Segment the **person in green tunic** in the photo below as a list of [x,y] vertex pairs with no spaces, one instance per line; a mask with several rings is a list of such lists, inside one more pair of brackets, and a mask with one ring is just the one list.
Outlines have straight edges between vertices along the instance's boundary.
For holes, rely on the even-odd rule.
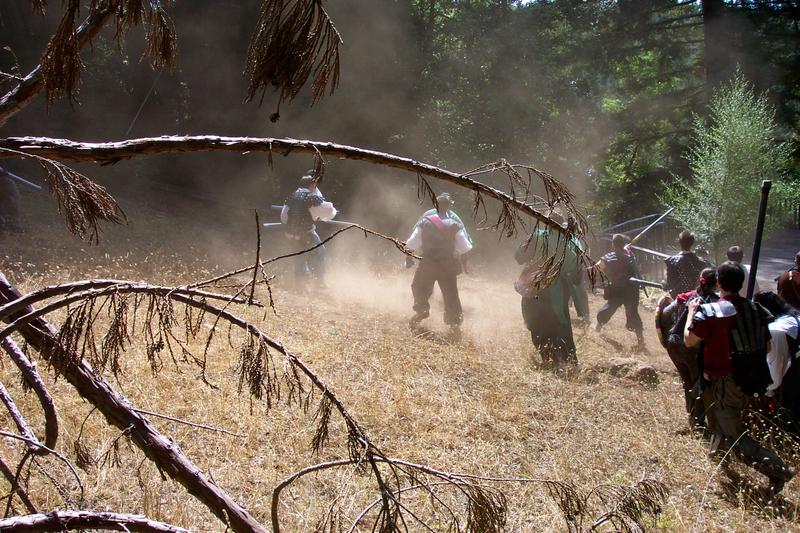
[[[584,326],[588,325],[590,315],[588,295],[584,282],[586,275],[585,269],[577,268],[577,263],[570,277],[568,286],[570,294],[575,310],[576,314],[580,321]],[[585,253],[586,249],[585,243],[577,237],[573,236],[569,241],[577,255]]]
[[[538,291],[518,291],[524,294],[521,304],[523,318],[534,345],[539,350],[542,360],[542,365],[546,367],[556,367],[565,364],[577,365],[576,349],[570,320],[568,306],[574,272],[577,268],[577,257],[574,246],[568,244],[563,265],[559,274],[548,286]],[[535,268],[536,262],[542,259],[543,239],[554,242],[548,242],[547,250],[551,253],[556,252],[563,244],[552,238],[550,231],[545,229],[538,229],[533,239],[524,242],[516,249],[515,258],[519,264],[527,264],[527,268]]]

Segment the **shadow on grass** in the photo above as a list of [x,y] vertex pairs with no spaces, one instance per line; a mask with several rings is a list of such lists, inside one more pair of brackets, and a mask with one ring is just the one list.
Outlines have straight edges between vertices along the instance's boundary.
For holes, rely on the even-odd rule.
[[721,468],[720,485],[722,498],[734,506],[739,507],[764,519],[781,519],[797,523],[800,518],[800,507],[797,503],[785,498],[782,493],[774,494],[767,485],[757,483],[747,474],[740,473],[738,468],[748,468],[741,464]]

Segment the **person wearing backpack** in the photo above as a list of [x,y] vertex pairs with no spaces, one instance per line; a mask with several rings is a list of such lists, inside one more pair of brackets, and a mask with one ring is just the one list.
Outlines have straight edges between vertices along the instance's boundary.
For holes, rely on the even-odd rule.
[[638,312],[639,296],[639,287],[629,280],[633,277],[640,277],[637,262],[629,247],[630,239],[622,234],[615,234],[612,238],[612,251],[604,255],[591,269],[604,272],[607,281],[603,296],[606,302],[597,313],[596,318],[595,330],[599,332],[604,325],[608,322],[619,307],[624,306],[626,318],[626,329],[635,333],[637,338],[637,346],[642,349],[645,345],[642,320]]
[[688,349],[684,344],[683,334],[688,316],[688,303],[698,298],[704,303],[716,302],[719,298],[716,293],[717,286],[716,269],[706,268],[700,273],[697,289],[678,294],[674,301],[669,302],[669,296],[665,296],[658,308],[660,312],[656,314],[657,328],[661,333],[660,339],[670,358],[675,366],[683,385],[686,411],[689,415],[690,429],[707,434],[713,429],[713,400],[710,389],[706,387],[701,379],[702,367],[702,344]]
[[759,305],[738,296],[745,279],[745,270],[738,262],[726,261],[717,268],[717,278],[721,291],[721,299],[716,302],[702,305],[699,299],[689,302],[689,312],[684,333],[684,341],[687,347],[692,347],[704,340],[704,376],[710,381],[714,400],[715,433],[712,442],[712,452],[726,454],[730,451],[736,452],[746,463],[768,477],[772,494],[778,494],[794,473],[779,456],[748,435],[742,421],[742,413],[747,397],[764,395],[771,382],[767,359],[770,343],[769,323],[772,319],[771,314]]
[[[434,285],[438,283],[445,304],[444,321],[451,329],[451,337],[457,340],[460,336],[459,327],[463,320],[463,313],[457,285],[457,277],[462,271],[461,256],[472,249],[472,245],[466,236],[463,225],[450,216],[451,201],[449,195],[443,194],[437,197],[437,213],[425,216],[414,228],[412,234],[406,242],[407,248],[421,256],[420,262],[413,279],[411,288],[414,301],[413,308],[415,314],[410,320],[410,325],[414,330],[430,313],[429,300],[433,292]],[[406,257],[406,266],[410,268],[413,264],[412,258]]]
[[515,288],[522,297],[521,308],[524,322],[531,335],[532,342],[538,351],[542,360],[542,367],[557,369],[565,365],[573,366],[578,364],[569,310],[569,300],[575,272],[579,271],[577,259],[580,250],[573,239],[565,246],[563,262],[557,276],[544,287],[537,287],[535,283],[535,275],[541,268],[549,253],[557,253],[559,246],[564,246],[563,241],[549,229],[539,228],[531,237],[520,244],[515,253],[515,261],[525,266],[519,280],[515,284]]
[[674,300],[679,294],[691,291],[694,287],[701,272],[710,265],[691,250],[695,243],[695,237],[690,231],[684,230],[679,234],[678,241],[681,248],[680,253],[665,259],[666,273],[666,278],[662,285]]

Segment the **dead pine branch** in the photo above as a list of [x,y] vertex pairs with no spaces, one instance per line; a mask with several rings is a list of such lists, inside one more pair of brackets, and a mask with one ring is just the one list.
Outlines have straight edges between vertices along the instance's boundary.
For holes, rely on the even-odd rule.
[[[79,335],[90,335],[82,324],[77,331],[63,330],[59,335],[42,319],[42,315],[81,300],[89,306],[97,297],[149,291],[142,284],[122,283],[95,290],[91,289],[77,294],[70,293],[64,286],[57,286],[52,290],[65,296],[37,310],[33,310],[15,319],[0,333],[0,337],[18,330],[30,345],[39,350],[48,362],[76,388],[80,394],[101,411],[112,424],[126,432],[132,441],[165,473],[183,485],[221,519],[237,531],[263,531],[245,511],[232,502],[222,490],[205,480],[204,476],[182,455],[172,443],[162,436],[121,397],[107,383],[98,373],[86,364],[77,350]],[[268,348],[275,350],[287,358],[294,373],[285,375],[291,381],[299,380],[298,371],[311,381],[315,389],[322,395],[323,403],[328,403],[337,410],[344,420],[347,428],[348,446],[353,457],[359,456],[371,446],[364,432],[340,400],[318,376],[295,355],[252,325],[225,311],[202,300],[194,299],[191,293],[206,292],[195,289],[165,288],[150,289],[156,297],[169,299],[194,307],[229,323],[248,334],[250,348],[242,350],[241,378],[247,382],[250,393],[257,398],[265,391],[267,401],[276,395],[279,377],[270,362]],[[11,310],[48,297],[48,291],[38,291],[35,296],[22,297],[0,276],[0,302],[6,316],[11,314]],[[314,440],[314,447],[318,450],[325,444],[323,438]],[[328,416],[317,422],[321,426],[328,423]],[[16,308],[6,303],[13,297]],[[316,434],[326,434],[325,429],[318,429]]]
[[[174,63],[176,55],[176,39],[174,25],[164,10],[162,2],[147,2],[123,0],[96,0],[91,2],[86,19],[76,28],[76,22],[81,9],[81,1],[69,0],[56,30],[44,50],[39,64],[32,70],[13,88],[0,98],[0,127],[27,105],[44,89],[48,106],[62,95],[74,101],[83,65],[79,54],[113,18],[116,22],[116,38],[119,43],[128,30],[145,22],[147,27],[146,35],[147,53],[156,67],[170,66]],[[45,0],[34,0],[32,6],[35,12],[43,13],[46,5]]]
[[[321,164],[324,156],[363,161],[414,173],[418,179],[418,194],[431,197],[435,205],[433,190],[425,176],[445,181],[473,191],[475,215],[482,208],[486,212],[485,196],[500,201],[500,210],[497,221],[489,227],[498,230],[506,237],[512,237],[526,225],[522,215],[530,216],[534,223],[530,234],[535,234],[539,228],[556,232],[563,238],[548,257],[552,258],[547,269],[540,269],[534,280],[538,287],[546,285],[557,275],[571,242],[581,239],[588,231],[588,222],[575,203],[573,195],[551,175],[529,166],[513,165],[501,160],[464,174],[457,173],[400,156],[333,143],[281,138],[253,138],[206,136],[173,136],[104,143],[83,143],[52,138],[14,137],[0,140],[0,158],[29,156],[54,165],[57,160],[90,161],[113,163],[123,159],[151,154],[179,152],[214,152],[218,151],[251,152],[281,150],[287,154],[292,152],[313,154],[316,164]],[[468,177],[491,172],[502,172],[508,177],[510,192],[502,191]],[[581,249],[576,249],[580,266],[587,266],[592,263]],[[544,195],[532,194],[534,185],[544,188]],[[96,219],[87,217],[92,229],[96,228]],[[562,220],[557,220],[553,215],[558,208]]]
[[[38,318],[20,327],[19,331],[26,341],[54,366],[77,391],[103,414],[107,421],[122,431],[130,428],[129,434],[132,441],[163,472],[182,485],[223,522],[238,532],[262,532],[266,530],[224,491],[209,480],[180,450],[171,440],[159,433],[151,423],[133,410],[129,402],[113,389],[107,381],[100,376],[74,353],[65,353],[65,348],[58,342],[56,330],[42,318]],[[0,305],[20,298],[20,295],[0,273]],[[74,364],[65,364],[71,360]]]
[[11,337],[0,340],[0,345],[13,361],[21,373],[25,384],[33,390],[37,397],[44,413],[45,425],[44,445],[49,448],[55,448],[59,433],[59,422],[55,403],[44,382],[33,364],[17,345]]
[[288,3],[283,0],[262,0],[256,27],[249,44],[244,74],[251,79],[246,100],[253,100],[259,92],[263,96],[269,88],[274,87],[279,93],[276,109],[270,118],[274,123],[279,119],[281,103],[295,98],[312,76],[312,105],[322,98],[329,86],[329,94],[333,94],[338,84],[340,68],[339,46],[342,42],[341,36],[319,0],[296,0]]
[[[94,301],[112,290],[114,295],[145,291],[141,284],[127,283],[76,294],[68,293],[57,300],[15,319],[0,333],[0,337],[16,330],[62,375],[114,425],[121,429],[165,473],[183,485],[221,519],[237,531],[263,531],[245,511],[234,504],[221,489],[207,482],[199,471],[138,414],[130,404],[112,390],[102,377],[84,362],[82,354],[87,343],[78,341],[85,336],[91,349],[94,344],[91,324],[79,319],[75,327],[68,325],[70,317],[82,314],[92,315]],[[206,301],[193,298],[190,291],[155,289],[152,295],[194,307],[246,333],[248,338],[241,349],[240,384],[245,383],[251,395],[257,399],[264,398],[269,406],[271,399],[279,397],[280,378],[269,350],[273,350],[286,358],[290,372],[284,371],[284,379],[291,383],[299,397],[303,388],[298,381],[302,374],[321,396],[320,412],[327,413],[319,417],[312,447],[317,452],[326,444],[331,409],[335,409],[345,423],[349,453],[354,461],[380,453],[370,442],[364,431],[333,391],[298,357],[253,325]],[[84,303],[70,314],[61,332],[57,335],[40,316],[81,299]],[[0,278],[0,293],[5,301],[12,297],[24,303],[30,303],[31,298],[20,297],[13,288]],[[373,461],[373,472],[384,495],[389,491]],[[40,291],[36,298],[41,299],[48,295]],[[158,304],[169,312],[172,308]],[[57,287],[56,291],[63,291],[64,287]]]
[[[610,523],[616,530],[630,533],[645,531],[659,515],[668,493],[665,483],[654,479],[645,479],[632,486],[602,484],[588,491],[582,491],[572,483],[547,479],[493,477],[440,471],[424,465],[374,454],[372,460],[389,468],[395,480],[395,486],[388,493],[373,501],[358,514],[348,531],[353,532],[377,506],[386,507],[386,499],[397,499],[403,493],[416,493],[425,497],[428,505],[438,506],[445,516],[451,516],[451,530],[461,530],[458,512],[451,502],[444,502],[441,489],[448,488],[465,498],[467,503],[467,516],[464,531],[504,531],[506,503],[504,493],[486,484],[530,484],[543,485],[560,510],[570,532],[595,531],[604,524]],[[276,485],[272,492],[271,507],[273,533],[280,533],[280,498],[282,491],[299,479],[307,475],[355,464],[351,458],[312,465],[296,472]],[[382,510],[374,520],[372,530],[381,530],[379,521],[387,516]],[[421,523],[422,530],[431,530],[427,525]],[[406,501],[404,507],[407,512],[411,501]],[[409,512],[409,516],[416,521],[416,516]],[[409,530],[407,526],[397,530]]]
[[[47,184],[50,191],[57,203],[59,211],[64,214],[69,231],[81,238],[88,238],[90,242],[99,243],[99,222],[104,221],[120,224],[128,222],[126,216],[114,198],[103,188],[82,174],[57,161],[35,156],[31,156],[45,171]],[[22,157],[29,157],[25,153],[12,150],[5,151]]]
[[43,448],[41,444],[35,436],[32,430],[17,407],[13,399],[8,392],[4,385],[0,382],[0,400],[5,406],[9,414],[20,432],[28,444],[28,448],[31,453],[37,453],[46,454],[47,452]]
[[55,510],[46,514],[35,514],[24,516],[19,516],[0,520],[0,531],[11,533],[29,533],[60,532],[72,530],[96,529],[144,533],[189,533],[189,531],[180,527],[153,520],[140,515],[104,512],[61,510]]
[[[251,38],[245,65],[245,75],[250,78],[247,101],[273,87],[279,92],[276,111],[270,116],[273,121],[278,120],[280,104],[297,96],[302,88],[311,80],[312,102],[316,103],[327,91],[332,94],[338,84],[340,69],[339,46],[342,42],[340,34],[319,0],[296,0],[288,3],[283,0],[262,0],[254,32]],[[177,54],[177,38],[175,26],[160,1],[96,0],[89,4],[89,13],[85,21],[76,28],[82,2],[78,0],[68,0],[56,30],[42,54],[41,62],[13,88],[0,98],[0,128],[44,89],[48,106],[62,95],[74,101],[83,66],[80,55],[81,50],[92,41],[97,34],[113,20],[116,27],[115,39],[119,42],[135,26],[145,26],[146,54],[156,68],[173,67]],[[30,0],[34,12],[43,14],[47,5],[46,0]]]
[[[93,161],[100,163],[112,163],[129,158],[166,153],[205,152],[270,152],[274,150],[303,154],[322,154],[328,157],[363,161],[438,179],[471,190],[478,195],[489,197],[530,216],[545,226],[561,233],[568,233],[567,225],[556,222],[524,200],[455,172],[396,155],[334,143],[284,138],[227,137],[219,136],[166,136],[155,138],[143,138],[117,142],[101,143],[85,143],[59,139],[35,137],[11,137],[0,140],[0,149],[13,150],[56,160]],[[583,220],[582,214],[570,212],[576,220]],[[574,231],[581,229],[582,224],[576,223]],[[552,198],[556,202],[560,196],[556,193]]]

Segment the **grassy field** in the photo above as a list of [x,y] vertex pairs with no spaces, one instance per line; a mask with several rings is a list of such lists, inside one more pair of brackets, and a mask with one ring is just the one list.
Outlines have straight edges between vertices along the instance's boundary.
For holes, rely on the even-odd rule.
[[[414,337],[409,330],[411,271],[391,270],[380,275],[354,265],[340,265],[328,278],[328,291],[300,296],[281,288],[282,276],[276,279],[277,314],[256,308],[234,310],[297,353],[337,394],[386,455],[452,472],[466,472],[490,477],[562,480],[586,489],[605,483],[633,484],[647,476],[664,481],[671,491],[655,529],[666,531],[798,531],[800,481],[792,481],[775,507],[765,507],[707,458],[706,442],[688,432],[679,380],[654,334],[650,310],[642,309],[648,337],[647,351],[636,351],[634,334],[624,330],[624,317],[619,312],[602,334],[576,326],[580,371],[567,375],[540,370],[510,280],[478,268],[460,281],[465,310],[464,338],[449,344],[438,335]],[[292,473],[311,464],[347,456],[341,421],[333,417],[330,445],[317,455],[310,452],[315,414],[279,400],[271,409],[237,390],[238,341],[223,328],[209,347],[207,377],[215,389],[200,382],[198,367],[161,354],[162,368],[155,374],[146,358],[143,338],[135,336],[122,361],[121,374],[105,376],[137,407],[235,432],[236,436],[152,418],[212,480],[227,490],[263,523],[269,523],[271,488]],[[62,379],[40,366],[57,400],[62,427],[58,450],[75,462],[77,442],[85,460],[79,470],[85,489],[84,508],[138,513],[196,530],[219,531],[220,523],[178,485],[165,478]],[[180,284],[207,277],[214,265],[159,252],[144,256],[55,244],[34,258],[29,242],[7,242],[0,258],[0,269],[23,291],[59,282],[94,277],[143,279],[156,283]],[[306,477],[283,492],[280,509],[285,531],[310,531],[334,499],[350,520],[378,496],[373,481],[348,467]],[[507,531],[563,531],[567,526],[542,483],[494,482],[508,497]],[[44,458],[30,469],[30,493],[39,510],[77,506],[76,489],[63,465]],[[639,358],[657,368],[660,384],[651,387],[605,373],[604,361],[618,356]],[[42,424],[34,395],[23,391],[13,364],[3,362],[0,378],[37,429]],[[445,333],[438,294],[428,323],[433,333]],[[4,439],[0,454],[6,463],[15,465],[21,446]],[[736,471],[762,485],[765,481],[739,466]],[[782,453],[797,468],[800,462],[790,449]],[[205,339],[199,339],[190,348],[202,352]],[[592,295],[593,313],[603,301]],[[10,418],[4,415],[4,428],[14,428]],[[260,287],[256,296],[266,302],[266,292]],[[64,313],[49,316],[58,325]]]

